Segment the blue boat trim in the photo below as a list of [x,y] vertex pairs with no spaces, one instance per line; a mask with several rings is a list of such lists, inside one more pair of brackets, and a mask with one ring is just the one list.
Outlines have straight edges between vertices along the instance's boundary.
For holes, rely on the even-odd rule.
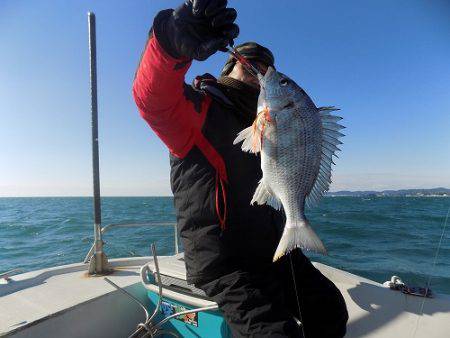
[[[197,313],[194,321],[192,318],[178,318],[170,320],[168,323],[164,324],[163,329],[175,332],[183,338],[197,338],[201,337],[216,338],[232,338],[231,332],[223,317],[219,311],[206,311]],[[193,307],[166,297],[162,301],[160,313],[157,315],[156,322],[157,322],[176,312],[193,309]],[[147,293],[151,303],[150,311],[154,309],[158,301],[159,295],[152,291],[148,291]]]

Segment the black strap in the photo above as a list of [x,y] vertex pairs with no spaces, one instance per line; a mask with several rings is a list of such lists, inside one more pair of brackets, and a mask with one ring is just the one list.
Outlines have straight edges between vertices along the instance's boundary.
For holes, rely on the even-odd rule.
[[217,83],[217,79],[212,75],[208,73],[196,77],[193,82],[193,87],[195,90],[204,92],[208,94],[211,98],[220,103],[231,108],[235,107],[231,100],[226,97],[226,96],[219,87]]

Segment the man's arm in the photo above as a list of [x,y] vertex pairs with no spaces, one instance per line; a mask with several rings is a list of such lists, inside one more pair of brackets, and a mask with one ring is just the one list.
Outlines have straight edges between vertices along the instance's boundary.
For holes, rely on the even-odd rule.
[[196,98],[201,104],[201,111],[196,111],[194,102],[185,97],[184,90],[194,90],[185,86],[184,77],[191,62],[184,60],[177,60],[164,51],[154,34],[152,34],[147,44],[137,71],[133,86],[133,95],[141,115],[174,155],[183,158],[193,145],[193,129],[201,127],[203,117],[209,103],[205,98],[201,98],[198,92]]
[[[194,144],[196,131],[200,129],[210,103],[210,99],[195,91],[184,83],[184,77],[193,59],[204,60],[237,36],[238,28],[233,22],[236,17],[234,9],[227,9],[225,0],[209,2],[204,0],[187,1],[174,11],[170,10],[162,11],[156,16],[151,34],[141,59],[133,85],[133,95],[142,116],[175,156],[184,157]],[[216,7],[210,7],[212,2]]]

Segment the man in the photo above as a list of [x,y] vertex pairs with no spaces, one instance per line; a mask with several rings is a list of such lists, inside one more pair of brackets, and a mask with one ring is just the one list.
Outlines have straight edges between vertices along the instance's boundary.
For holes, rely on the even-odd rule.
[[[176,10],[162,10],[156,17],[134,81],[133,94],[141,115],[170,150],[171,184],[177,216],[178,227],[185,251],[187,281],[204,290],[219,306],[235,337],[304,337],[344,337],[348,316],[344,300],[334,284],[322,275],[299,250],[294,250],[291,254],[298,292],[295,291],[289,259],[285,257],[272,264],[272,258],[280,237],[283,225],[283,214],[268,206],[251,206],[250,201],[262,174],[259,157],[241,151],[240,147],[232,145],[237,133],[251,124],[255,118],[259,83],[237,62],[229,58],[218,81],[209,74],[196,78],[192,87],[184,83],[184,77],[193,59],[201,61],[223,48],[238,35],[235,9],[226,8],[227,0],[188,0]],[[274,57],[268,49],[256,43],[247,43],[238,47],[239,51],[262,72],[274,64]],[[297,317],[303,324],[303,330],[296,322]]]

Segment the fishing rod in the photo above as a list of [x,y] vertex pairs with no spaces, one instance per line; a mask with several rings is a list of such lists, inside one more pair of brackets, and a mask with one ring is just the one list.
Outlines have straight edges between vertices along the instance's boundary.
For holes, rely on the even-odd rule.
[[232,43],[230,43],[230,47],[225,47],[226,51],[230,53],[238,62],[240,62],[247,71],[249,73],[257,78],[261,77],[263,76],[259,70],[252,64],[248,61],[248,59],[238,52]]

